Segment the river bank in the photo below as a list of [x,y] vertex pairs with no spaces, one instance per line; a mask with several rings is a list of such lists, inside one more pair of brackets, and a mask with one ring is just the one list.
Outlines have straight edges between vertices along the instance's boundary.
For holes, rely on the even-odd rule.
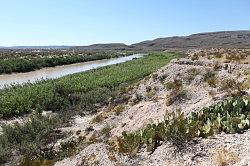
[[140,58],[145,54],[135,54],[133,55],[125,56],[107,59],[91,61],[87,62],[78,63],[53,67],[45,68],[31,72],[21,73],[6,74],[0,75],[0,89],[2,89],[6,86],[14,85],[15,84],[32,83],[43,80],[50,79],[60,78],[60,77],[76,73],[82,72],[93,69],[110,65],[122,63],[136,58]]
[[[10,156],[19,158],[21,156],[29,157],[31,159],[47,158],[47,157],[58,160],[60,158],[68,156],[68,145],[66,145],[67,148],[55,156],[49,151],[46,143],[53,145],[57,139],[61,138],[65,134],[56,133],[56,128],[70,125],[70,120],[72,116],[79,115],[83,116],[95,113],[99,108],[109,104],[111,102],[117,102],[117,100],[127,100],[126,96],[122,96],[133,84],[155,71],[166,64],[176,56],[172,54],[155,54],[151,55],[147,55],[139,59],[134,60],[116,65],[107,66],[102,68],[92,70],[82,73],[78,73],[63,77],[58,79],[45,81],[34,84],[29,84],[22,86],[18,86],[0,91],[0,100],[1,114],[2,118],[13,120],[14,117],[21,117],[29,114],[31,115],[31,119],[28,123],[24,122],[13,125],[3,125],[3,132],[0,138],[0,148],[1,152],[0,161],[3,163],[9,160]],[[38,114],[45,111],[51,111],[55,113],[50,116],[40,117]],[[13,149],[15,149],[20,155],[13,155]]]

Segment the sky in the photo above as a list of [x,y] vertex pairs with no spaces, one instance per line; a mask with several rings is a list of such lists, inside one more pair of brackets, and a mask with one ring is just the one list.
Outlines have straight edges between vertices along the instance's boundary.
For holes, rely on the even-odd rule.
[[250,30],[250,0],[0,0],[0,46],[25,46],[54,45],[87,45],[97,43],[121,43],[130,44],[146,40],[154,39],[159,37],[180,36],[202,32],[206,32],[230,30]]

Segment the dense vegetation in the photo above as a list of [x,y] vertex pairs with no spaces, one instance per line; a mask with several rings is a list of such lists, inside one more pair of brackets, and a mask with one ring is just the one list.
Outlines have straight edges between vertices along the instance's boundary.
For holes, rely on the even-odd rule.
[[143,58],[118,65],[115,65],[89,71],[84,73],[80,73],[67,76],[54,80],[50,80],[33,84],[27,84],[23,86],[16,86],[9,88],[0,91],[0,115],[4,118],[21,115],[26,113],[30,113],[34,110],[42,111],[43,110],[50,110],[55,111],[67,106],[72,105],[80,104],[86,107],[90,100],[99,102],[106,101],[102,99],[109,97],[112,90],[121,84],[127,83],[144,77],[167,63],[171,59],[175,56],[172,55],[150,55]]
[[157,124],[149,124],[146,128],[134,133],[128,133],[124,132],[123,137],[118,139],[119,147],[120,152],[126,153],[130,155],[134,155],[143,145],[146,145],[148,151],[153,151],[159,146],[161,141],[170,141],[178,147],[182,146],[188,141],[195,137],[206,137],[211,136],[217,133],[223,132],[228,133],[240,133],[249,128],[250,128],[250,100],[241,98],[232,98],[220,103],[203,109],[199,112],[192,112],[191,115],[186,117],[180,110],[169,113],[166,114],[165,121]]
[[85,55],[90,55],[88,56],[95,55],[93,56],[97,55],[99,56],[102,55],[118,55],[116,54],[125,55],[129,55],[137,52],[133,51],[114,51],[110,50],[102,51],[83,51],[75,49],[1,49],[0,47],[0,59],[9,59],[7,60],[14,59],[23,59],[41,58],[59,56],[59,57],[66,56]]
[[19,72],[27,72],[39,69],[45,67],[54,67],[54,66],[70,64],[81,62],[91,61],[96,60],[107,59],[122,56],[129,54],[129,53],[106,52],[97,53],[91,52],[93,53],[70,53],[72,52],[66,53],[62,53],[54,55],[52,54],[45,54],[40,52],[39,54],[37,53],[21,53],[20,55],[17,53],[12,56],[14,57],[10,56],[13,54],[8,55],[8,56],[4,54],[2,58],[0,58],[0,74],[6,73]]
[[[21,86],[16,86],[0,91],[0,111],[3,118],[21,115],[36,110],[38,114],[33,116],[30,121],[24,124],[16,124],[13,126],[3,126],[3,133],[0,137],[0,163],[7,162],[12,155],[13,157],[13,149],[17,150],[18,155],[23,155],[29,157],[39,157],[51,159],[58,159],[64,152],[62,154],[54,156],[45,145],[58,139],[58,135],[53,133],[54,129],[66,123],[71,116],[75,113],[79,114],[94,110],[96,102],[105,104],[111,97],[115,97],[123,89],[132,83],[148,75],[162,66],[168,63],[176,55],[166,54],[159,54],[157,55],[149,55],[139,59],[127,62],[122,64],[114,65],[86,72],[63,77],[59,79],[46,81],[33,84],[28,84]],[[39,113],[46,110],[57,111],[57,117],[42,117]],[[69,147],[65,147],[67,152]]]
[[[111,90],[123,83],[127,83],[142,78],[156,70],[158,68],[166,64],[174,56],[168,55],[150,55],[140,59],[131,61],[123,64],[110,66],[82,73],[75,74],[54,80],[50,80],[33,84],[27,84],[23,86],[17,86],[0,91],[0,113],[3,118],[11,117],[29,113],[33,110],[52,110],[54,111],[59,110],[64,107],[80,104],[86,106],[92,101],[87,101],[91,95],[91,100],[94,100],[98,102],[105,101],[101,98],[107,98]],[[98,97],[95,98],[92,94],[98,94]]]

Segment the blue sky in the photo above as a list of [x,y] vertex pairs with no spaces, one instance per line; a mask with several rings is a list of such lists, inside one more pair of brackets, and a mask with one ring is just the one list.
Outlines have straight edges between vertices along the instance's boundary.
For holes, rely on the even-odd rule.
[[27,45],[86,45],[96,43],[122,42],[128,44],[155,38],[179,35],[185,35],[202,32],[229,30],[250,30],[250,0],[0,0],[0,46]]

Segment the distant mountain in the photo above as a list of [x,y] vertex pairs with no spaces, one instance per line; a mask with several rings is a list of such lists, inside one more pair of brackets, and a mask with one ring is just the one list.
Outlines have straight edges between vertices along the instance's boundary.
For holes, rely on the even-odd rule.
[[221,32],[217,32],[201,33],[195,34],[188,36],[181,36],[162,38],[154,39],[156,40],[146,41],[142,42],[131,45],[131,47],[138,49],[147,50],[172,50],[179,49],[184,50],[182,49],[199,48],[209,48],[213,47],[232,48],[250,48],[250,31],[223,31]]

